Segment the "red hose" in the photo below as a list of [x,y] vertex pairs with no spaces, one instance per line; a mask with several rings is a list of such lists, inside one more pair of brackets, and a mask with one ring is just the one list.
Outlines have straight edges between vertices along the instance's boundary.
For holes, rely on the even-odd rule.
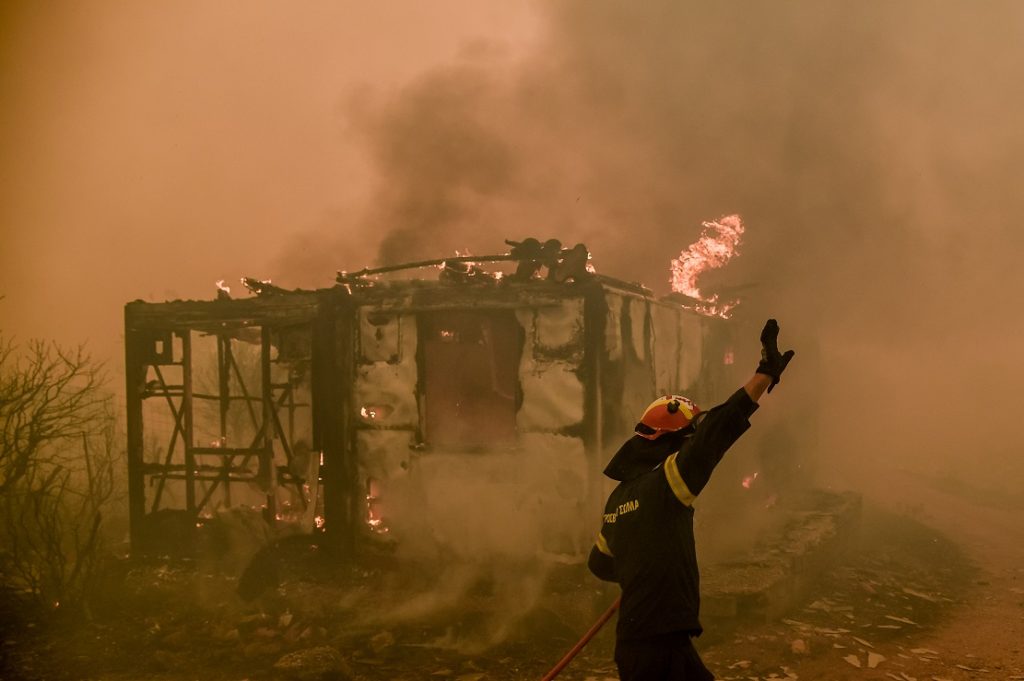
[[575,657],[609,620],[620,606],[621,595],[598,619],[584,635],[574,646],[542,679],[542,681],[550,681],[556,677]]

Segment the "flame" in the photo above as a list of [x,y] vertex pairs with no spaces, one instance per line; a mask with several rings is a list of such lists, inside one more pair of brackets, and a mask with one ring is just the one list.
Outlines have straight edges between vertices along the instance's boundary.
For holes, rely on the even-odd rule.
[[227,294],[231,293],[230,287],[225,285],[225,280],[222,279],[215,282],[216,287]]
[[366,522],[371,531],[380,534],[388,533],[390,530],[384,522],[380,508],[379,483],[376,479],[371,477],[367,481],[367,491],[366,495],[367,509]]
[[[455,249],[454,252],[456,258],[468,257],[472,255],[468,249],[464,250]],[[444,261],[435,266],[438,270],[444,270],[447,266],[447,261]],[[470,267],[474,265],[475,263],[469,261],[465,261],[465,264]]]
[[671,261],[671,278],[672,290],[699,301],[694,310],[706,315],[728,318],[733,308],[738,304],[738,300],[719,302],[718,295],[704,296],[697,285],[697,279],[703,272],[724,266],[733,256],[738,255],[738,249],[745,229],[739,215],[729,215],[714,221],[702,222],[703,230],[699,239],[680,253],[679,257]]
[[760,473],[756,472],[751,475],[745,477],[742,481],[742,486],[746,489],[750,489]]

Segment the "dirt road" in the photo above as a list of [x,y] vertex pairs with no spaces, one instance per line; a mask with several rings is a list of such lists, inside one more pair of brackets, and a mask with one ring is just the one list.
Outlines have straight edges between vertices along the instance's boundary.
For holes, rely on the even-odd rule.
[[851,557],[852,570],[839,570],[827,578],[817,599],[778,626],[759,627],[725,644],[708,646],[706,655],[721,679],[786,678],[856,680],[881,679],[943,681],[1024,679],[1024,507],[973,489],[938,485],[911,472],[894,472],[882,491],[866,495],[866,515],[860,546],[863,553]]

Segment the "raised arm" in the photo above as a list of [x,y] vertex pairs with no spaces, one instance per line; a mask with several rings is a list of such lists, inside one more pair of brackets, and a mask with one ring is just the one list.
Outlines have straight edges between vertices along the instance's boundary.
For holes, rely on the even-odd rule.
[[758,407],[758,402],[765,392],[770,392],[779,381],[782,373],[796,352],[792,350],[780,354],[777,345],[779,328],[775,319],[769,319],[761,333],[762,358],[753,376],[724,403],[712,409],[700,419],[694,433],[679,452],[668,457],[664,465],[667,480],[675,496],[684,504],[690,505],[708,482],[714,469],[729,448],[749,427],[749,418]]
[[762,396],[772,384],[772,377],[763,374],[755,373],[746,383],[743,388],[746,393],[753,402],[757,403]]

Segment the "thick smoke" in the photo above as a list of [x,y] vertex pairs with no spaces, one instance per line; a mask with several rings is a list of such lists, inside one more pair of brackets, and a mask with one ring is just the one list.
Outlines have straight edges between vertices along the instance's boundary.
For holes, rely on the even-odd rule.
[[364,223],[366,232],[384,234],[379,259],[388,263],[457,250],[494,251],[503,237],[553,236],[589,244],[599,271],[644,282],[664,293],[669,259],[698,235],[701,221],[738,211],[749,226],[743,256],[707,280],[722,287],[752,284],[739,317],[752,321],[778,315],[785,340],[802,351],[787,381],[812,399],[800,405],[781,392],[767,401],[821,434],[819,472],[882,480],[892,464],[936,475],[970,475],[978,485],[999,485],[1006,467],[1021,468],[1007,456],[1015,437],[1005,404],[1022,376],[1009,339],[1022,327],[1007,295],[1023,283],[1012,262],[1018,239],[1011,226],[1024,201],[1015,189],[1024,179],[1024,136],[1018,123],[1024,62],[1012,33],[1024,17],[1019,3],[771,3],[648,3],[641,8],[617,2],[560,3],[550,13],[547,35],[538,50],[521,64],[473,59],[430,71],[393,95],[361,108],[359,121],[381,180]]

